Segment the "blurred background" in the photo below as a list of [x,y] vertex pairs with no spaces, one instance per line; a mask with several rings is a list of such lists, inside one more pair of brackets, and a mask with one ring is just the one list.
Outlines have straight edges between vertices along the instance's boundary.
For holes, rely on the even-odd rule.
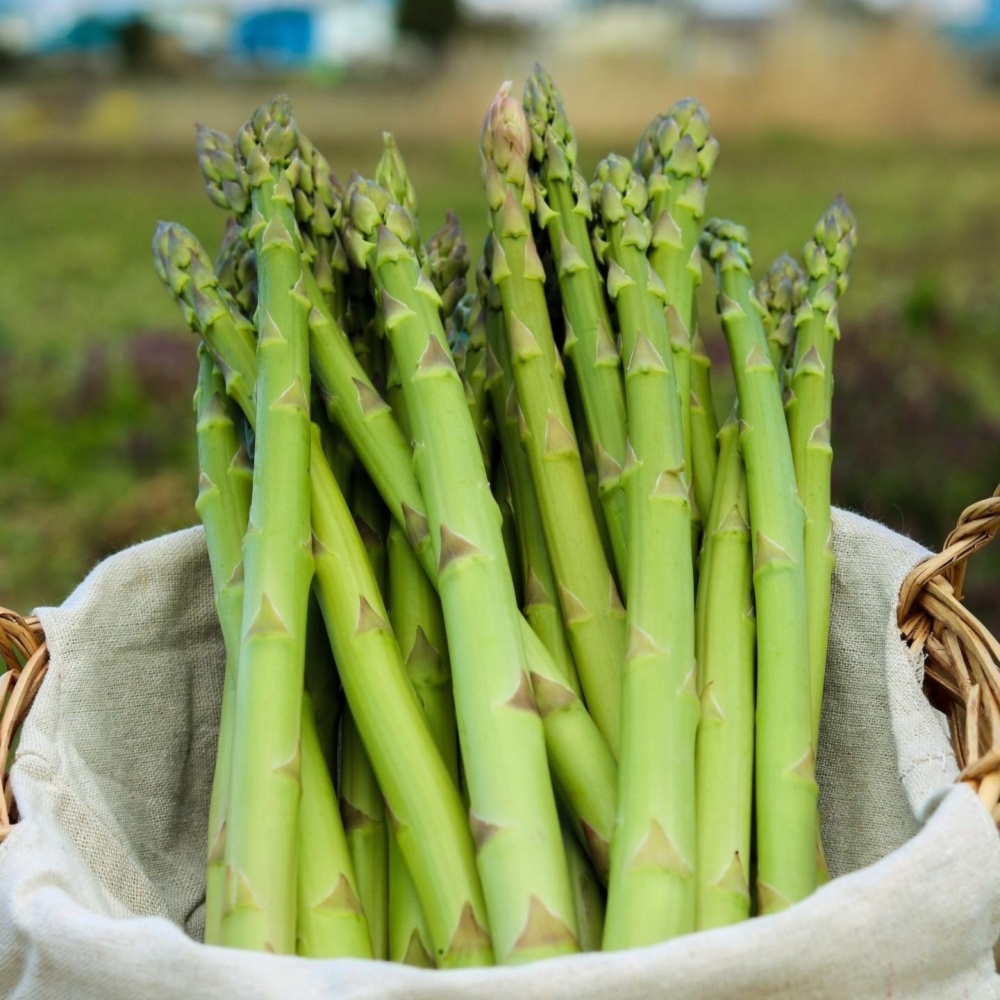
[[[205,198],[194,156],[194,122],[234,131],[262,101],[283,90],[292,96],[301,125],[344,179],[353,168],[372,172],[385,128],[394,132],[416,180],[424,232],[431,232],[454,207],[476,253],[486,228],[476,155],[480,120],[500,82],[510,78],[519,90],[536,59],[556,77],[579,135],[584,175],[611,149],[630,154],[643,125],[681,96],[696,96],[708,107],[722,151],[709,196],[709,211],[747,224],[758,271],[784,249],[796,255],[834,194],[844,193],[859,219],[861,242],[842,309],[834,421],[834,499],[936,549],[964,506],[993,492],[1000,472],[1000,0],[674,0],[649,3],[551,0],[0,0],[0,603],[22,611],[62,600],[98,560],[124,546],[195,522],[196,473],[191,398],[196,373],[195,342],[153,272],[148,245],[158,218],[182,221],[210,248],[217,246],[224,217]],[[969,603],[1000,631],[1000,551],[980,557],[971,574]],[[707,279],[702,314],[723,410],[732,391]]]

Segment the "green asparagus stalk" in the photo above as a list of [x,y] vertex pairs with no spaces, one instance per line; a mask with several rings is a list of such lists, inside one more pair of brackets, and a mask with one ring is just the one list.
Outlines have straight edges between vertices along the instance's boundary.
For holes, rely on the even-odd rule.
[[[533,640],[544,642],[555,668],[548,673],[537,672],[540,660],[531,669],[533,688],[542,715],[551,768],[556,789],[568,807],[576,831],[602,881],[607,882],[617,788],[616,768],[610,752],[583,706],[579,682],[561,618],[554,604],[555,581],[545,544],[541,518],[527,456],[520,445],[520,417],[499,291],[490,283],[487,300],[487,330],[491,374],[488,383],[496,418],[504,462],[512,492],[525,592],[525,612],[534,631]],[[486,266],[480,269],[485,278]]]
[[605,912],[605,893],[592,865],[573,830],[571,821],[564,818],[561,826],[573,892],[575,909],[580,938],[581,951],[600,951],[603,937]]
[[817,789],[814,770],[803,538],[805,516],[798,496],[777,375],[769,355],[762,319],[762,308],[753,290],[745,228],[713,219],[706,228],[702,246],[715,268],[719,287],[719,308],[734,370],[741,417],[740,442],[746,468],[753,555],[753,574],[757,619],[757,679],[755,777],[758,902],[762,913],[774,913],[811,894],[816,882],[816,821]]
[[245,582],[243,628],[234,729],[233,762],[225,847],[226,897],[222,938],[227,945],[286,953],[295,952],[298,819],[300,793],[300,735],[307,604],[314,566],[310,546],[308,475],[310,438],[309,427],[308,303],[302,287],[302,272],[291,186],[285,172],[298,137],[287,100],[278,99],[258,110],[239,138],[253,200],[249,233],[256,249],[259,289],[254,479],[250,523],[243,547]]
[[[666,308],[682,415],[687,469],[692,470],[691,388],[692,384],[692,342],[696,331],[695,292],[701,281],[701,258],[699,242],[704,219],[708,180],[718,156],[718,142],[710,132],[708,114],[700,103],[691,98],[675,102],[666,114],[655,119],[640,142],[634,158],[637,167],[648,180],[653,229],[649,255],[651,265],[663,284],[666,294]],[[699,489],[695,477],[693,483],[703,517],[710,501],[711,492]],[[699,399],[704,408],[708,400]]]
[[529,459],[570,642],[590,712],[614,754],[620,744],[621,664],[625,646],[624,613],[591,512],[587,487],[563,386],[562,365],[554,342],[545,299],[544,271],[532,236],[530,222],[535,193],[527,172],[532,134],[522,107],[504,84],[487,113],[481,138],[481,169],[490,209],[495,246],[490,276],[500,290],[510,343],[517,394],[525,424],[522,436]]
[[[313,542],[316,560],[315,590],[325,619],[347,699],[396,825],[397,839],[420,896],[439,967],[489,964],[492,959],[481,889],[475,867],[474,846],[466,823],[462,803],[436,749],[408,680],[394,636],[380,625],[386,613],[355,523],[322,451],[318,430],[313,433],[309,467],[312,498]],[[187,318],[237,377],[226,383],[237,390],[256,381],[256,359],[244,351],[246,324],[232,300],[206,279],[204,296],[211,308],[202,311],[203,325],[183,296],[193,294],[192,265],[207,258],[193,237],[181,227],[161,225],[154,240],[154,256],[168,288],[176,289]],[[244,393],[239,393],[245,417],[252,425],[256,412]],[[603,788],[601,782],[583,778],[588,787]]]
[[[488,278],[489,261],[492,255],[492,236],[488,236],[485,255],[476,273],[480,281],[486,285],[486,308],[483,313],[487,333],[489,374],[487,383],[512,500],[525,599],[523,604],[525,616],[578,697],[582,697],[582,691],[556,598],[557,588],[546,544],[540,511],[527,455],[521,445],[520,426],[523,421],[518,404],[499,289]],[[603,832],[610,838],[609,827]]]
[[[544,736],[525,663],[514,592],[500,534],[499,515],[491,495],[461,382],[449,355],[440,318],[440,298],[424,275],[410,246],[413,223],[408,213],[376,185],[355,181],[347,193],[345,243],[354,263],[369,267],[399,372],[415,442],[414,465],[428,504],[429,530],[439,565],[439,592],[447,626],[462,757],[471,797],[470,815],[477,842],[477,855],[497,957],[503,962],[518,962],[577,951],[575,919],[552,790],[545,761]],[[518,777],[516,795],[508,779],[514,761]]]
[[746,477],[739,445],[738,410],[734,412],[720,430],[720,452],[716,486],[706,518],[697,596],[699,617],[697,653],[702,709],[696,749],[697,812],[696,823],[698,832],[696,874],[698,930],[739,922],[750,917],[750,848],[752,824],[755,624],[752,603],[752,565]]
[[788,426],[798,489],[805,507],[805,553],[814,746],[819,732],[829,625],[832,577],[835,563],[832,547],[830,484],[832,457],[830,430],[833,385],[832,366],[835,341],[839,340],[837,301],[847,288],[847,272],[857,241],[856,221],[846,202],[839,196],[816,226],[814,237],[802,250],[808,280],[805,299],[795,318],[796,340],[791,382],[792,399],[788,407]]
[[457,216],[453,211],[448,211],[444,223],[432,236],[428,242],[425,251],[424,271],[442,299],[442,312],[445,317],[450,316],[466,292],[466,276],[470,263],[468,247]]
[[298,876],[299,896],[298,929],[298,954],[306,957],[325,958],[351,957],[374,958],[368,925],[359,896],[359,889],[338,807],[331,777],[320,743],[310,697],[306,695],[303,700],[302,733],[302,768],[301,841]]
[[717,450],[718,423],[712,391],[710,373],[711,364],[696,319],[691,347],[690,423],[691,427],[691,476],[694,486],[694,498],[699,520],[706,520],[713,495],[718,457]]
[[699,711],[696,687],[694,593],[691,535],[690,489],[686,470],[681,405],[674,374],[671,342],[664,310],[665,290],[646,258],[652,228],[645,214],[648,197],[645,183],[626,158],[611,155],[599,164],[592,192],[604,230],[609,293],[617,309],[624,363],[628,438],[622,479],[628,505],[628,642],[622,678],[622,742],[617,821],[611,844],[611,865],[604,947],[609,950],[647,945],[694,930],[695,913],[695,742]]
[[388,957],[390,961],[423,968],[436,968],[433,950],[420,902],[402,854],[390,828],[388,841]]
[[799,263],[787,254],[782,254],[772,262],[766,273],[758,282],[756,288],[757,297],[764,309],[763,320],[770,358],[779,376],[779,382],[783,391],[787,388],[788,370],[793,357],[795,345],[795,317],[802,304],[806,286],[805,276]]
[[592,214],[589,187],[576,165],[577,142],[560,95],[551,77],[537,63],[525,85],[524,104],[531,133],[531,162],[545,188],[547,205],[538,201],[538,219],[546,228],[553,254],[565,313],[566,337],[564,352],[576,376],[589,434],[597,461],[599,493],[619,579],[624,588],[626,577],[626,503],[620,480],[625,454],[626,432],[625,400],[620,357],[614,343],[614,334],[601,277],[595,260],[589,230]]
[[207,348],[199,349],[199,381],[195,400],[200,473],[199,494],[194,506],[204,526],[214,586],[215,601],[226,650],[218,744],[208,822],[208,862],[206,878],[206,906],[205,943],[221,943],[225,872],[223,862],[226,816],[232,756],[232,735],[243,604],[242,543],[249,517],[252,472],[237,427],[241,420],[236,407],[225,395],[224,383]]
[[341,795],[340,810],[353,869],[356,876],[360,904],[367,920],[373,956],[381,961],[388,958],[388,873],[389,856],[388,833],[382,797],[376,778],[350,711],[344,710],[341,720]]

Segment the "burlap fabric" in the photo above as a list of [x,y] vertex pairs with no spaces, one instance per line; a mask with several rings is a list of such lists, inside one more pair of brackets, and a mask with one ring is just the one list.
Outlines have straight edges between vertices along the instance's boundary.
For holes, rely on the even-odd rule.
[[441,973],[361,961],[312,961],[208,948],[199,943],[203,922],[205,831],[220,696],[222,648],[212,606],[210,577],[200,528],[181,532],[127,550],[98,566],[62,607],[38,610],[51,648],[51,668],[24,731],[14,769],[14,785],[22,819],[0,849],[0,996],[41,1000],[133,1000],[137,998],[450,997],[714,1000],[725,998],[1000,998],[992,947],[1000,932],[1000,840],[991,818],[968,789],[952,785],[956,771],[945,723],[920,693],[921,666],[898,640],[895,609],[899,585],[925,550],[869,520],[838,511],[835,520],[836,573],[823,729],[818,762],[825,847],[833,880],[808,900],[782,914],[628,953],[585,955],[521,968]]

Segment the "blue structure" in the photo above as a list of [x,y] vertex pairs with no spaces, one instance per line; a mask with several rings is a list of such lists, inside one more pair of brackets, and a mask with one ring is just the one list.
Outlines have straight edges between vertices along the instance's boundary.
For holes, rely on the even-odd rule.
[[314,13],[308,9],[280,8],[250,14],[236,22],[234,37],[234,54],[240,57],[284,65],[298,65],[308,61],[312,51],[314,26]]

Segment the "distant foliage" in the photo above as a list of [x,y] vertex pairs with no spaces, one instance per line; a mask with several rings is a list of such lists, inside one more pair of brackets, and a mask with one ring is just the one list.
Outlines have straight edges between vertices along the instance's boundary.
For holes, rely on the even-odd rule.
[[429,46],[437,48],[443,46],[456,31],[460,23],[460,12],[458,0],[401,0],[398,7],[397,24],[401,34],[413,36]]

